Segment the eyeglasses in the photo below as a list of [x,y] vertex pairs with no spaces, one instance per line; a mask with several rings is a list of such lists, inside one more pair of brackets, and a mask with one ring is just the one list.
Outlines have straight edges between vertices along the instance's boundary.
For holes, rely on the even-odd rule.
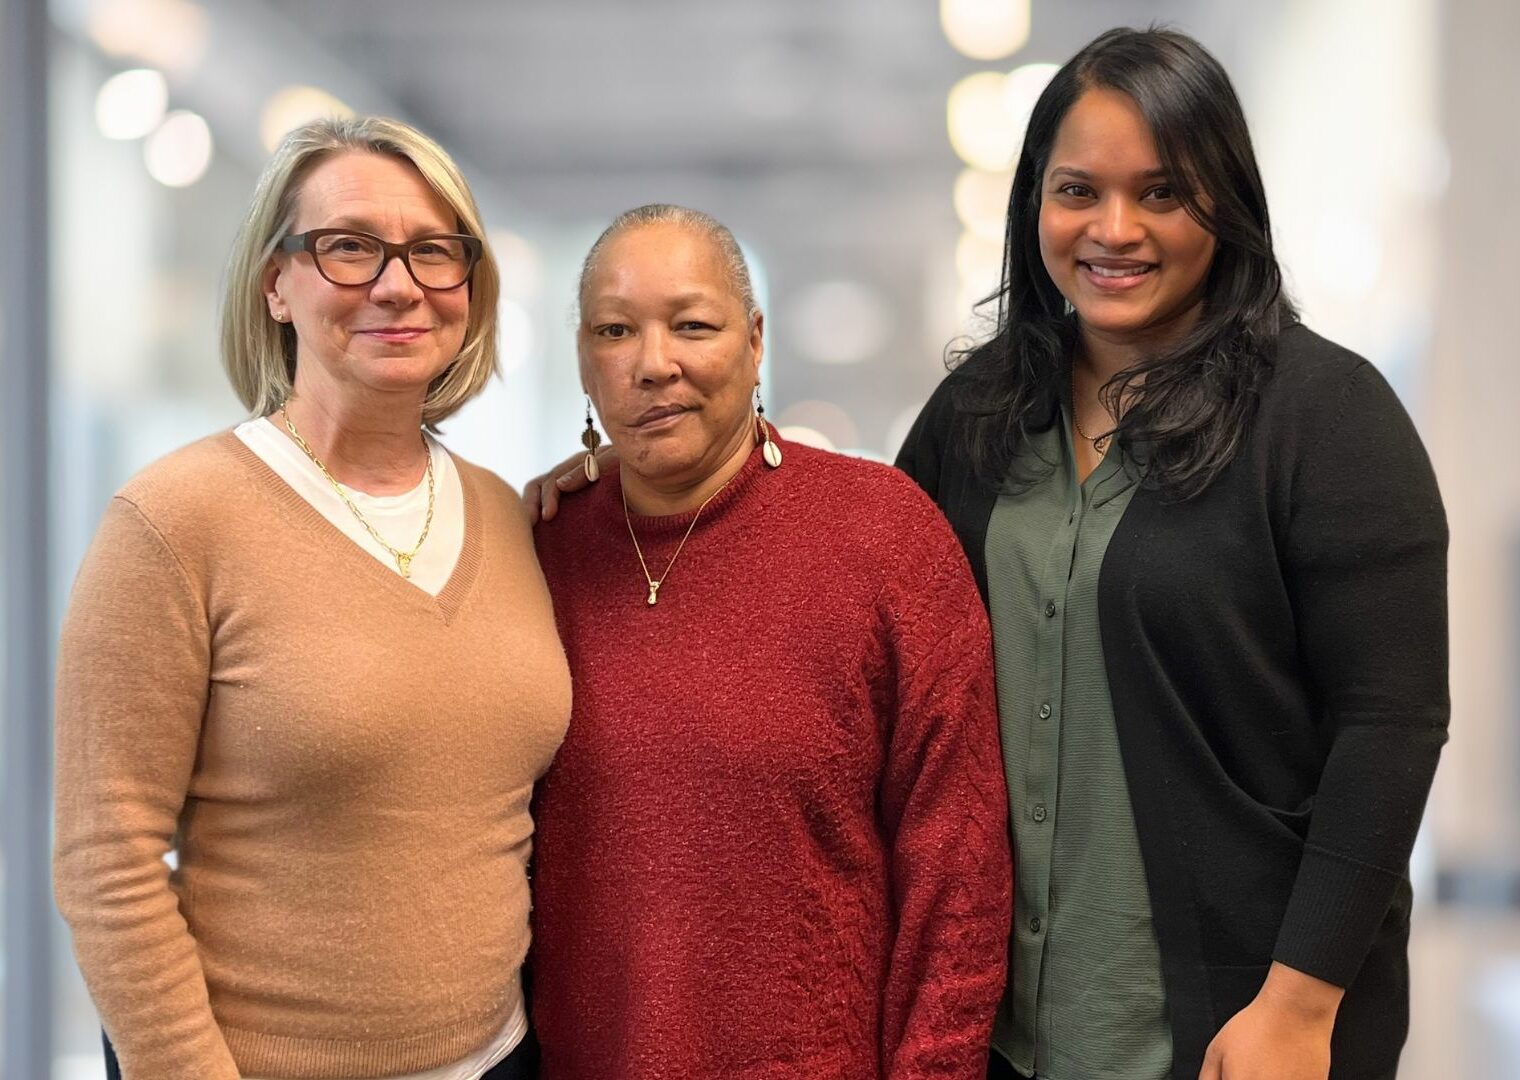
[[321,277],[334,284],[344,286],[366,285],[378,279],[391,259],[399,257],[417,285],[434,290],[450,290],[463,285],[469,278],[482,253],[481,240],[467,235],[443,234],[421,237],[395,245],[368,233],[338,229],[316,229],[284,237],[279,248],[287,252],[305,251],[310,253]]

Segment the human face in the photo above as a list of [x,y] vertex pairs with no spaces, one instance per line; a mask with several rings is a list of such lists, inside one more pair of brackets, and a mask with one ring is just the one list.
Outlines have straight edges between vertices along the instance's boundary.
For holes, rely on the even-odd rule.
[[1121,92],[1100,88],[1087,90],[1068,111],[1056,132],[1043,181],[1038,231],[1042,260],[1052,280],[1076,312],[1085,336],[1122,346],[1161,347],[1182,337],[1197,319],[1216,246],[1215,237],[1187,212],[1162,168],[1150,129],[1134,100]]
[[[469,284],[448,291],[419,287],[399,258],[390,260],[375,281],[359,286],[336,285],[322,278],[309,252],[279,253],[270,261],[263,282],[272,315],[293,323],[297,340],[297,387],[304,392],[315,392],[318,386],[341,393],[386,392],[424,396],[429,383],[446,370],[459,352],[465,336],[469,312]],[[411,164],[391,156],[365,152],[347,152],[327,158],[310,171],[300,191],[292,235],[316,228],[351,228],[399,243],[429,234],[459,232],[454,212]]]
[[750,318],[729,280],[718,245],[698,230],[675,224],[659,223],[631,228],[608,241],[599,255],[584,291],[578,341],[582,381],[625,466],[664,488],[699,486],[754,443],[750,402],[763,352],[761,317]]

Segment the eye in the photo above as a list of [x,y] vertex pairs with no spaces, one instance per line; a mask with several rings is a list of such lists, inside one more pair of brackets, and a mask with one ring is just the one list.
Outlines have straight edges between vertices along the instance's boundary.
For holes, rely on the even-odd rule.
[[677,330],[684,332],[715,332],[717,328],[711,324],[703,322],[699,320],[686,320],[677,324]]
[[1145,192],[1145,198],[1156,202],[1177,202],[1177,197],[1175,190],[1169,185],[1158,185]]
[[372,256],[379,250],[373,241],[361,236],[349,234],[333,234],[319,239],[317,245],[317,254],[343,258],[360,258]]
[[1069,182],[1059,186],[1056,190],[1058,194],[1071,198],[1093,198],[1095,193],[1088,185],[1076,182]]
[[626,337],[631,332],[629,327],[623,324],[612,323],[594,327],[592,331],[595,336],[616,340]]

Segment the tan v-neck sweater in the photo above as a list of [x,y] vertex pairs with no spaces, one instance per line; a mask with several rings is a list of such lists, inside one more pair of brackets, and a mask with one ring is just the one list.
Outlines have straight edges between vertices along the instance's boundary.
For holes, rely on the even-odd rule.
[[465,543],[452,578],[437,597],[429,596],[356,547],[229,432],[179,450],[141,473],[113,500],[76,581],[60,644],[57,699],[57,902],[73,929],[77,957],[129,1080],[236,1080],[241,1074],[297,1078],[379,1076],[434,1067],[462,1057],[501,1028],[528,942],[529,797],[564,735],[570,708],[570,678],[528,529],[511,489],[491,473],[458,461],[465,499]]

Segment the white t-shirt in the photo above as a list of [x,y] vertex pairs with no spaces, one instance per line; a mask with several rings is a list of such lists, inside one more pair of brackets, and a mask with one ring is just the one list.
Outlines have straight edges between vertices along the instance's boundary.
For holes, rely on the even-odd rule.
[[[300,495],[349,538],[391,570],[399,573],[395,558],[367,532],[314,463],[275,421],[267,417],[244,422],[234,433]],[[434,515],[428,536],[410,564],[410,582],[434,597],[445,587],[457,563],[464,542],[464,510],[462,486],[451,456],[435,439],[426,438],[434,469]],[[346,492],[377,532],[398,550],[408,551],[421,533],[427,510],[427,484],[425,476],[413,490],[395,496],[374,496],[346,487]]]
[[[235,428],[235,435],[324,517],[356,544],[398,574],[396,559],[369,535],[318,468],[282,429],[268,417],[248,421]],[[435,597],[445,587],[457,563],[464,541],[464,507],[461,481],[449,453],[434,438],[426,438],[434,469],[434,516],[427,538],[410,564],[410,582]],[[426,477],[413,490],[396,496],[371,496],[347,487],[346,492],[377,531],[399,550],[408,550],[420,534],[427,510]],[[514,983],[515,1006],[503,1027],[484,1046],[461,1060],[422,1072],[394,1076],[387,1080],[477,1080],[518,1046],[529,1028],[519,977]],[[246,1078],[250,1080],[275,1080],[271,1078]]]
[[[478,1080],[517,1047],[527,1033],[528,1020],[518,983],[517,1006],[508,1021],[496,1036],[480,1049],[461,1060],[427,1071],[390,1076],[385,1080]],[[273,1080],[273,1078],[245,1078],[245,1080]]]

